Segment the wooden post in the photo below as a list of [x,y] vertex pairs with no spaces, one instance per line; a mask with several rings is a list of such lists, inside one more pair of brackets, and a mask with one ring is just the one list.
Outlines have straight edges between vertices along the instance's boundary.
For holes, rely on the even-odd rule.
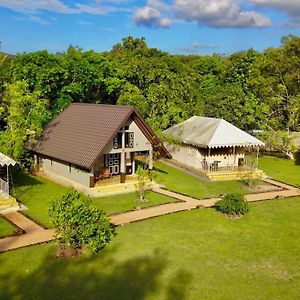
[[133,151],[131,155],[132,155],[132,174],[135,174],[135,154]]

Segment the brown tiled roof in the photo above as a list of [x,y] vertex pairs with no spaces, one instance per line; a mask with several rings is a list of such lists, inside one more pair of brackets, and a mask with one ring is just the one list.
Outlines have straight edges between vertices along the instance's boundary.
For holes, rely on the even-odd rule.
[[[150,141],[155,145],[160,145],[160,142],[151,129],[133,107],[117,105],[91,104],[73,103],[49,123],[45,127],[43,135],[36,146],[32,151],[67,162],[85,168],[90,169],[106,145],[120,129],[129,118],[137,119],[138,125]],[[162,148],[163,152],[167,154],[166,150]]]

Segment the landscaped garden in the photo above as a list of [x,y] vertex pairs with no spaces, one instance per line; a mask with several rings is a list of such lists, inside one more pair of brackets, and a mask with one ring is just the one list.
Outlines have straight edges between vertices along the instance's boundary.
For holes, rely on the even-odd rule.
[[[49,205],[51,200],[58,197],[66,192],[68,188],[43,178],[22,173],[24,174],[16,174],[14,178],[15,181],[14,196],[28,208],[24,213],[42,225],[48,227],[50,226],[50,219],[48,213]],[[94,204],[100,209],[110,214],[128,211],[136,208],[140,208],[177,201],[176,199],[154,193],[155,192],[146,192],[146,198],[147,202],[143,202],[135,201],[138,197],[136,193],[132,193],[99,198],[93,198]]]
[[[258,299],[297,299],[300,293],[299,279],[300,273],[300,240],[299,231],[300,197],[288,199],[250,203],[250,212],[242,218],[238,219],[229,218],[212,209],[201,209],[173,214],[136,223],[117,228],[117,235],[101,253],[95,256],[86,255],[72,259],[55,259],[57,245],[53,243],[25,248],[5,253],[0,255],[0,291],[1,299],[57,299],[61,298],[70,299],[90,297],[97,299],[233,299],[237,298]],[[24,174],[14,178],[16,183],[15,194],[29,208],[26,213],[45,225],[49,224],[48,209],[50,200],[66,192],[66,188],[45,179]],[[158,170],[156,181],[164,183],[168,188],[200,197],[209,197],[215,193],[244,192],[245,187],[243,181],[212,183],[202,182],[195,178],[163,164],[155,163]],[[94,199],[95,206],[109,213],[128,210],[136,206],[151,205],[167,202],[171,199],[151,192],[146,195],[150,202],[140,203],[133,200],[138,196],[134,193],[123,195]],[[267,174],[285,182],[297,184],[300,175],[296,164],[287,160],[270,157],[260,157],[260,166]]]
[[[159,183],[163,185],[168,189],[173,191],[191,196],[199,199],[203,199],[208,198],[217,197],[221,194],[232,193],[236,193],[247,194],[255,192],[250,189],[245,182],[241,180],[212,182],[210,181],[203,181],[184,172],[166,164],[162,162],[156,162],[155,164],[156,176],[155,180]],[[265,185],[265,183],[259,180],[255,180],[253,184],[260,185]]]
[[72,259],[55,259],[55,244],[53,243],[11,251],[0,255],[0,291],[1,299],[83,299],[87,298],[102,299],[251,299],[298,299],[300,292],[299,278],[300,241],[299,230],[300,198],[270,201],[250,204],[250,212],[241,219],[230,219],[212,209],[202,209],[169,215],[117,228],[117,235],[103,252],[93,257],[85,256]]
[[271,156],[261,156],[259,159],[259,167],[268,175],[280,181],[297,186],[300,186],[300,164],[299,159],[293,160],[284,159],[279,157]]
[[15,227],[1,217],[0,218],[0,238],[3,237],[13,234],[15,230]]

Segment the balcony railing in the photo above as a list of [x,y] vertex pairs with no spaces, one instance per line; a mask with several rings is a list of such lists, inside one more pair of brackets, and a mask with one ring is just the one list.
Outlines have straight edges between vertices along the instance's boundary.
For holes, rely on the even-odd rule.
[[255,158],[249,157],[244,157],[243,163],[242,164],[238,166],[232,165],[223,166],[219,166],[219,161],[216,161],[212,163],[207,163],[203,165],[203,169],[201,169],[205,172],[233,172],[252,171],[256,169],[257,169],[257,162]]

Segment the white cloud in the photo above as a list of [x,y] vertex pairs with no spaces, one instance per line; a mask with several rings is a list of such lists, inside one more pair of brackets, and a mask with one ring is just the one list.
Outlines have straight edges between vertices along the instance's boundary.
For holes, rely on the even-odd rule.
[[285,12],[289,16],[289,20],[283,25],[291,27],[296,27],[300,25],[300,0],[247,0],[249,3],[254,4],[258,7],[262,7],[271,8],[277,10],[281,12]]
[[13,10],[21,12],[36,12],[40,10],[45,10],[54,12],[65,13],[77,13],[76,9],[71,8],[65,5],[62,1],[58,0],[0,0],[0,6],[3,7]]
[[137,10],[136,11],[134,16],[134,20],[137,25],[142,25],[148,27],[162,27],[166,28],[171,26],[171,20],[167,18],[163,18],[160,12],[157,10],[148,6],[145,7]]
[[[175,19],[190,22],[196,22],[200,25],[205,25],[213,27],[258,27],[256,28],[270,26],[272,21],[268,18],[252,10],[250,11],[242,9],[237,0],[174,0],[170,3],[162,0],[148,0],[147,6],[139,10],[140,11],[147,9],[148,13],[151,9],[156,11],[156,14],[160,14],[163,12],[169,15],[171,14]],[[141,22],[142,25],[146,25]]]
[[175,0],[174,4],[174,8],[177,18],[183,19],[187,21],[195,21],[201,24],[208,25],[214,27],[262,27],[271,25],[271,21],[267,18],[261,15],[254,11],[242,11],[239,5],[233,0],[221,0],[223,1],[215,0]]
[[122,8],[108,6],[104,6],[101,1],[96,1],[90,4],[84,4],[74,1],[72,6],[66,3],[71,3],[69,2],[65,2],[61,0],[0,0],[0,7],[4,7],[13,10],[24,13],[37,13],[43,11],[47,11],[66,14],[79,14],[84,13],[97,15],[101,15],[106,14],[110,11],[125,10]]
[[202,49],[215,49],[219,48],[219,45],[202,44],[198,42],[192,42],[190,46],[186,47],[178,47],[175,49],[187,52],[193,53],[197,52]]
[[249,0],[247,1],[258,6],[260,6],[272,8],[279,10],[288,12],[291,15],[300,15],[300,1],[298,0]]
[[29,19],[33,22],[38,23],[42,25],[50,25],[50,22],[49,21],[42,18],[38,16],[34,15],[29,15]]

